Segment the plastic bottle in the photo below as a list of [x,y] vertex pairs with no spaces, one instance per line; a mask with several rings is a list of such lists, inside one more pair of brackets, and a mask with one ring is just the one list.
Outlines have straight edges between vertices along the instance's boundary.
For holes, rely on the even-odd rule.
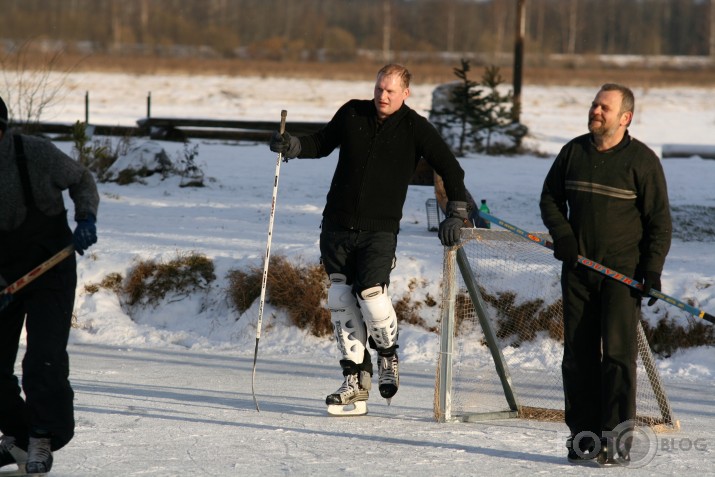
[[[479,212],[484,212],[488,214],[490,214],[490,210],[487,204],[486,199],[481,199],[481,204],[479,208]],[[479,227],[481,228],[485,228],[489,229],[491,224],[490,223],[490,222],[480,217],[479,222]]]

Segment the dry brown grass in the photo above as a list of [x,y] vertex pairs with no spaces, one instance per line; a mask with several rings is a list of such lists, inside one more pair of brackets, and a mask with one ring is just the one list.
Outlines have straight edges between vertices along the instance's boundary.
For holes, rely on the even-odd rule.
[[[327,278],[321,266],[313,265],[293,264],[283,256],[273,255],[270,260],[266,285],[266,299],[274,306],[286,311],[292,324],[308,331],[315,336],[326,336],[332,333],[332,325],[329,312],[325,306],[327,295]],[[263,267],[251,267],[247,270],[230,270],[229,275],[229,298],[240,313],[245,312],[260,295],[262,282]]]
[[715,327],[711,324],[689,317],[686,321],[681,318],[675,319],[666,314],[667,315],[660,319],[655,326],[650,325],[647,321],[641,320],[644,330],[646,336],[653,352],[663,357],[670,357],[675,350],[703,346],[715,346]]
[[188,294],[201,289],[205,289],[215,278],[213,261],[200,253],[180,253],[173,259],[167,262],[151,260],[145,260],[138,263],[128,272],[121,291],[125,298],[128,305],[145,304],[156,304],[170,293],[179,294]]

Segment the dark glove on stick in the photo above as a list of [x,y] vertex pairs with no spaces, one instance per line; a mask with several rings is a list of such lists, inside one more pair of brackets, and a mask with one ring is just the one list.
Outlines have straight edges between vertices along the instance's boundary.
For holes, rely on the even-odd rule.
[[[643,285],[642,289],[643,297],[644,298],[648,297],[651,290],[661,290],[661,276],[659,273],[651,271],[645,271],[644,274]],[[651,297],[646,305],[651,306],[655,304],[658,298]]]
[[447,218],[442,221],[439,226],[438,236],[443,246],[453,246],[460,242],[460,229],[469,226],[468,217],[467,203],[459,201],[450,201],[447,203],[446,214]]
[[277,131],[275,131],[271,139],[269,145],[271,151],[279,153],[283,155],[285,159],[291,159],[297,157],[301,150],[301,146],[299,138],[292,136],[285,131],[282,135]]
[[576,239],[573,235],[569,234],[554,241],[554,257],[563,262],[570,268],[575,268],[578,263],[578,245]]
[[93,216],[89,216],[88,218],[77,221],[77,225],[74,231],[73,240],[76,251],[81,255],[93,244],[97,242],[97,235],[95,222],[97,221]]

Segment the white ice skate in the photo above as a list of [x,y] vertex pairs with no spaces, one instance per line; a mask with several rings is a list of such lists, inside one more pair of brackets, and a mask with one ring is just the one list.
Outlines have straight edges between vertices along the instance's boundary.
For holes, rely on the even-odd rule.
[[326,401],[328,413],[333,416],[355,416],[367,414],[367,402],[369,392],[359,384],[358,374],[348,374],[340,388],[334,393],[327,396]]

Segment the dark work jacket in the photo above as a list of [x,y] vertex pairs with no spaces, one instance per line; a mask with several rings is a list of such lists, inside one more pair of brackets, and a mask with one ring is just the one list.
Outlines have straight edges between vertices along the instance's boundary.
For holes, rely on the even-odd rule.
[[324,128],[316,133],[300,138],[301,146],[300,158],[315,158],[328,156],[336,147],[340,147],[339,159],[331,184],[323,214],[325,218],[346,228],[360,230],[397,232],[409,183],[419,161],[423,157],[443,179],[448,198],[452,201],[467,201],[464,183],[464,172],[455,157],[434,127],[425,119],[405,104],[378,127],[376,108],[372,100],[351,100],[342,106]]
[[612,149],[602,152],[597,150],[589,134],[578,137],[566,144],[559,153],[545,179],[540,204],[542,218],[554,240],[573,233],[577,239],[581,255],[610,267],[627,267],[633,269],[637,264],[639,270],[661,273],[671,242],[672,229],[667,187],[660,160],[652,150],[626,133],[622,141]]

